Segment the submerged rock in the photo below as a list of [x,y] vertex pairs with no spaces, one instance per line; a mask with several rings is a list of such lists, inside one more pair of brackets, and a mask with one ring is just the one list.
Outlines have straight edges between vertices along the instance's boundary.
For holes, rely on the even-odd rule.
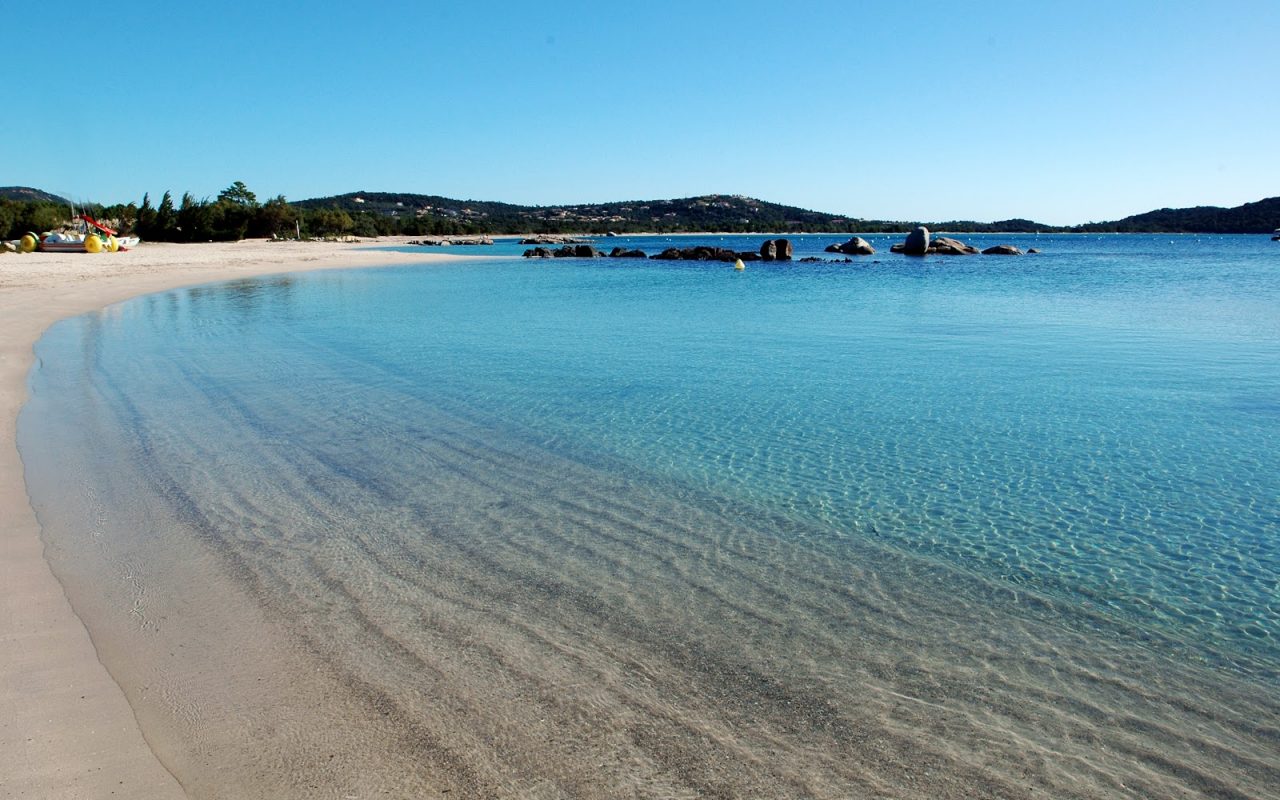
[[981,252],[985,255],[1024,255],[1023,251],[1018,247],[1011,245],[997,245],[986,249]]

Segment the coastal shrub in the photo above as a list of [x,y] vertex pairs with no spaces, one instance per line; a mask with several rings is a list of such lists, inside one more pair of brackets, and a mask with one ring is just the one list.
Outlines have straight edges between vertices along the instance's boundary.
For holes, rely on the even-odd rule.
[[0,201],[0,239],[10,240],[18,238],[28,231],[39,233],[58,229],[70,221],[70,208],[58,204],[43,202],[11,201]]

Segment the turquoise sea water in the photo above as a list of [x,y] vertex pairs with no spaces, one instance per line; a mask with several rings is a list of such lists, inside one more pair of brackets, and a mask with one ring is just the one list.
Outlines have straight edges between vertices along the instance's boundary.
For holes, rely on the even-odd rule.
[[[1128,686],[1169,679],[1169,692],[1196,695],[1197,718],[1230,728],[1221,710],[1234,704],[1178,687],[1229,684],[1241,697],[1271,698],[1251,714],[1252,734],[1209,731],[1129,710],[1134,719],[1197,732],[1159,755],[1174,766],[1104,769],[1100,750],[1075,756],[1096,785],[1079,796],[1255,796],[1277,773],[1275,680],[1280,675],[1280,248],[1263,237],[1041,236],[962,237],[981,246],[1008,241],[1044,251],[1026,258],[934,257],[910,260],[887,252],[899,237],[870,237],[881,253],[849,264],[751,264],[509,258],[454,264],[290,275],[160,293],[58,324],[39,342],[30,400],[18,434],[55,568],[75,602],[109,605],[120,589],[93,589],[128,573],[118,612],[166,650],[160,621],[186,614],[178,587],[166,587],[162,563],[211,553],[223,580],[339,674],[358,675],[398,709],[417,671],[396,664],[398,647],[429,663],[443,683],[466,670],[464,657],[437,663],[446,647],[423,632],[442,630],[437,614],[494,620],[492,681],[651,656],[671,670],[670,687],[699,685],[705,662],[719,664],[705,685],[751,695],[724,664],[737,659],[781,694],[812,694],[834,720],[859,719],[858,682],[942,708],[993,689],[974,675],[1014,652],[1054,674],[1016,690],[1000,683],[1003,699],[964,710],[966,730],[917,731],[912,747],[943,761],[952,747],[1039,752],[1031,783],[1063,794],[1057,768],[1042,767],[1084,739],[1063,722],[983,727],[984,714],[1044,701],[1044,717],[1086,704],[1087,689],[1043,699],[1065,665],[1045,666],[1040,648],[1087,653],[1078,672]],[[913,783],[876,761],[879,778],[853,792],[855,778],[797,755],[810,753],[817,730],[849,745],[795,702],[808,733],[788,734],[788,711],[757,712],[779,729],[770,744],[813,777],[803,791],[813,796],[910,796]],[[510,780],[513,793],[543,772],[468,745],[470,779]],[[559,728],[598,743],[622,712],[595,712],[589,695],[565,702],[573,708]],[[970,781],[920,795],[1017,795],[1002,762]],[[727,778],[699,783],[630,738],[657,766],[608,767],[601,773],[681,778],[704,794]],[[672,701],[672,715],[704,702],[728,732],[756,713],[714,704],[708,687]],[[491,704],[507,703],[494,729],[517,726],[517,689]],[[668,240],[620,237],[601,244],[660,250]],[[763,237],[711,237],[709,244],[755,249]],[[798,237],[797,257],[845,237]],[[741,760],[766,763],[766,743],[742,744]],[[1230,752],[1204,764],[1177,749]],[[511,643],[531,636],[557,654]]]

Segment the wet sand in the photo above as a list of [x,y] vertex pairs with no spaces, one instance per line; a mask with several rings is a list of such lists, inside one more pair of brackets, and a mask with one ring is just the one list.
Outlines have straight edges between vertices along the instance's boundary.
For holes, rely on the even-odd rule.
[[[449,261],[453,257],[437,254],[370,251],[369,244],[247,241],[235,243],[184,245],[149,243],[125,254],[0,254],[0,475],[0,753],[4,754],[0,796],[52,798],[161,798],[186,796],[181,786],[152,752],[121,690],[101,663],[94,644],[46,562],[39,527],[27,500],[22,463],[15,445],[16,418],[26,396],[26,377],[33,361],[32,345],[51,323],[138,295],[186,285],[289,271]],[[381,239],[378,246],[402,243],[397,239]]]

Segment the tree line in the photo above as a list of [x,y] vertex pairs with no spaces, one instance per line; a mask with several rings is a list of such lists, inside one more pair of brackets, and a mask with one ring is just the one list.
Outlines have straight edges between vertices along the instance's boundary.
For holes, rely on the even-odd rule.
[[[125,235],[136,235],[147,241],[184,242],[235,241],[246,238],[284,237],[291,238],[300,234],[305,238],[350,235],[365,237],[403,233],[418,235],[437,233],[452,235],[471,232],[466,227],[454,224],[405,226],[394,219],[385,219],[366,213],[353,214],[338,208],[301,208],[290,203],[282,194],[263,202],[241,181],[237,181],[213,198],[198,199],[188,192],[175,202],[171,191],[165,191],[157,203],[146,193],[140,203],[106,205],[88,204],[78,210]],[[0,200],[0,239],[17,239],[27,232],[43,233],[74,224],[72,209],[68,206],[46,201]]]
[[[176,201],[168,190],[154,203],[149,193],[138,203],[108,205],[90,204],[81,210],[125,235],[136,235],[145,240],[176,242],[232,241],[245,238],[358,236],[364,238],[395,235],[444,236],[519,233],[580,233],[587,234],[691,231],[877,233],[907,232],[920,223],[846,218],[744,198],[713,197],[544,208],[480,201],[461,201],[435,196],[376,193],[353,194],[291,203],[281,194],[261,203],[242,181],[236,181],[210,200],[185,193]],[[1232,208],[1163,209],[1117,221],[1070,226],[1050,226],[1019,218],[997,222],[953,221],[926,224],[932,229],[953,232],[1070,232],[1264,233],[1280,227],[1280,197]],[[46,200],[0,200],[0,239],[15,240],[28,231],[42,233],[73,223],[70,207]]]

